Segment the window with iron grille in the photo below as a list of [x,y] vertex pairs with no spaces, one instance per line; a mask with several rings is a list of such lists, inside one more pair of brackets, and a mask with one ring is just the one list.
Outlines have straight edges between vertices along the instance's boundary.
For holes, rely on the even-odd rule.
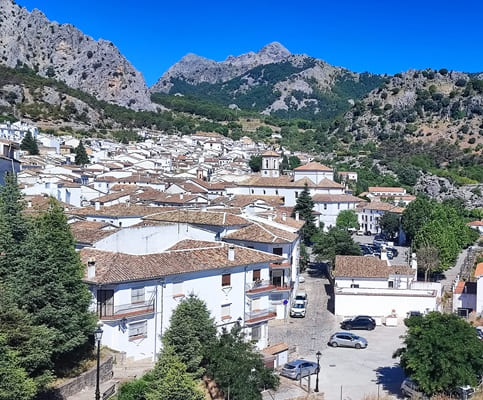
[[145,287],[141,287],[139,288],[132,288],[131,291],[131,303],[140,303],[145,301]]
[[261,326],[256,326],[251,328],[251,339],[254,340],[260,340],[261,338]]
[[139,321],[141,322],[137,322],[129,324],[129,339],[131,340],[144,337],[147,337],[147,321]]
[[231,308],[231,304],[226,304],[221,306],[221,317],[222,319],[226,319],[231,317],[230,310]]
[[232,286],[231,285],[231,274],[223,274],[222,277],[222,287]]

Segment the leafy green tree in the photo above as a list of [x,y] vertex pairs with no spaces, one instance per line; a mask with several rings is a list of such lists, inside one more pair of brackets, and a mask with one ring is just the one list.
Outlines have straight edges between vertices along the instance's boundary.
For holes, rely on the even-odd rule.
[[4,186],[0,188],[0,253],[4,255],[0,259],[0,282],[9,280],[16,272],[19,268],[20,261],[24,256],[22,249],[28,230],[27,222],[22,213],[24,206],[22,195],[17,183],[16,176],[11,174],[5,174]]
[[36,393],[36,389],[34,381],[30,378],[28,376],[26,372],[19,364],[18,358],[15,352],[7,346],[5,338],[0,335],[0,400],[8,400],[17,399],[28,400],[33,399]]
[[460,386],[467,385],[476,386],[478,382],[478,376],[483,370],[483,341],[478,339],[474,328],[464,320],[453,314],[443,314],[436,312],[432,312],[423,317],[417,318],[409,318],[406,322],[408,329],[404,339],[404,346],[396,351],[392,357],[400,356],[400,363],[406,374],[412,378],[426,394],[431,395],[442,392],[449,393]]
[[53,197],[50,201],[48,211],[36,219],[28,234],[25,247],[25,257],[22,262],[22,266],[16,275],[15,286],[15,293],[18,306],[32,315],[34,324],[47,326],[53,330],[54,355],[53,359],[58,372],[62,374],[63,370],[83,357],[89,349],[88,337],[93,331],[95,324],[94,315],[88,310],[91,300],[91,296],[87,287],[83,282],[83,267],[78,254],[75,250],[75,242],[62,209]]
[[355,211],[353,210],[342,210],[337,217],[336,222],[336,227],[342,229],[346,230],[353,229],[359,229],[359,224],[357,215]]
[[176,354],[186,366],[188,371],[196,376],[202,376],[206,364],[207,350],[216,337],[216,328],[213,320],[206,306],[205,302],[193,295],[191,295],[180,303],[173,313],[170,320],[170,326],[165,332],[162,339],[164,347],[172,347]]
[[417,199],[411,202],[403,212],[401,220],[402,227],[407,236],[408,240],[412,241],[421,227],[430,220],[431,216],[431,202],[425,198],[419,196]]
[[333,226],[328,232],[322,234],[313,247],[313,252],[316,256],[316,259],[323,262],[328,261],[333,267],[334,265],[336,255],[361,255],[361,251],[359,245],[354,242],[350,234],[345,230]]
[[289,169],[293,170],[301,165],[301,161],[300,161],[299,157],[292,155],[294,156],[290,156],[288,160],[289,165]]
[[396,213],[390,212],[386,212],[380,219],[379,224],[383,233],[385,233],[390,239],[394,240],[398,233],[400,228],[400,215]]
[[300,246],[300,253],[299,262],[300,270],[301,272],[305,271],[308,265],[310,259],[307,250],[307,248],[304,243],[301,243]]
[[285,171],[289,169],[290,169],[289,160],[288,162],[288,157],[284,154],[282,154],[282,160],[280,164],[280,169],[281,171]]
[[89,158],[87,154],[86,150],[81,140],[78,145],[75,149],[75,155],[76,153],[75,159],[75,163],[78,165],[84,165],[89,164]]
[[425,278],[425,282],[427,282],[428,276],[430,273],[438,270],[440,265],[439,256],[438,250],[436,248],[429,246],[425,246],[420,248],[416,251],[418,266],[424,273]]
[[312,236],[317,232],[317,228],[315,225],[315,216],[313,215],[313,211],[314,203],[310,194],[307,183],[303,190],[298,197],[295,205],[292,212],[292,217],[296,217],[296,213],[299,213],[299,217],[305,221],[305,223],[302,229],[302,239],[306,245],[310,245]]
[[148,384],[148,388],[146,392],[146,400],[204,400],[205,396],[197,386],[191,375],[187,372],[186,367],[181,361],[172,348],[168,346],[164,348],[163,352],[152,373],[152,379]]
[[148,390],[149,385],[152,379],[149,373],[140,378],[127,382],[123,383],[119,388],[117,399],[120,400],[146,400],[146,394]]
[[20,148],[29,152],[30,155],[38,155],[39,153],[39,149],[36,141],[33,137],[30,131],[28,131],[24,137],[20,145]]
[[261,391],[266,388],[276,388],[279,383],[278,377],[270,370],[264,366],[263,361],[260,355],[255,349],[252,343],[246,340],[241,330],[240,326],[236,324],[229,332],[224,330],[219,338],[212,346],[210,352],[210,360],[207,371],[208,376],[214,379],[225,394],[231,398],[239,400],[258,400],[262,398]]
[[249,167],[251,168],[252,172],[258,172],[261,170],[262,164],[262,156],[260,155],[254,155],[250,158],[249,163]]

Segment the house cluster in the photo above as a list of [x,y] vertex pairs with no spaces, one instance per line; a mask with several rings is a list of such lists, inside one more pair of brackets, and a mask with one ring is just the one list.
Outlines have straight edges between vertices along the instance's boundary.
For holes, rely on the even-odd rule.
[[[219,329],[239,324],[260,349],[270,347],[269,320],[287,318],[291,300],[299,285],[300,231],[304,223],[292,209],[306,187],[314,202],[313,212],[319,226],[328,229],[336,224],[337,215],[345,209],[357,212],[362,229],[375,233],[380,231],[378,221],[385,212],[402,212],[405,201],[412,200],[401,188],[370,188],[365,199],[354,196],[346,185],[357,180],[357,174],[352,172],[339,173],[341,183],[336,182],[333,169],[300,154],[304,164],[284,176],[280,171],[281,154],[263,147],[247,137],[235,142],[215,134],[200,133],[189,136],[146,136],[146,141],[124,145],[107,140],[91,139],[85,145],[91,164],[84,166],[75,166],[73,151],[79,139],[52,137],[38,132],[37,138],[41,152],[38,156],[15,155],[23,164],[17,176],[27,203],[26,212],[35,213],[47,206],[47,196],[52,196],[63,204],[85,268],[85,280],[92,294],[92,308],[104,326],[103,343],[134,358],[155,358],[161,346],[160,337],[167,328],[174,309],[185,298],[194,295],[204,299]],[[393,310],[401,315],[410,309],[433,309],[437,308],[438,288],[417,282],[414,266],[391,266],[386,256],[380,260],[372,257],[338,257],[334,275],[336,315],[355,314],[354,305],[373,315],[385,315]],[[254,154],[262,154],[261,171],[256,174],[249,173],[248,160]]]

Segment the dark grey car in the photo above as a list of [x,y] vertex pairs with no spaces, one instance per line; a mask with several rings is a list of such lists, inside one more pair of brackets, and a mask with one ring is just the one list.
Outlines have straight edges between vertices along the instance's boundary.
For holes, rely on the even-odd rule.
[[352,347],[358,349],[365,348],[369,345],[366,339],[349,332],[337,332],[332,335],[329,340],[329,344],[333,347]]

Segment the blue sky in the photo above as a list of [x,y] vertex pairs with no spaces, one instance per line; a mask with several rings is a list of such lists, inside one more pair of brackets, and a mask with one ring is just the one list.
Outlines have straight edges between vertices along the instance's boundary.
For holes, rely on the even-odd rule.
[[124,0],[17,0],[18,4],[30,10],[37,8],[44,12],[49,19],[62,23],[71,23],[95,39],[102,38],[112,41],[135,67],[143,73],[148,85],[152,85],[171,65],[189,52],[220,61],[228,56],[258,50],[269,42],[279,41],[293,53],[304,53],[357,72],[394,73],[413,68],[445,68],[469,72],[483,72],[483,0],[352,0],[268,1],[192,0],[179,1],[147,0],[130,1]]

